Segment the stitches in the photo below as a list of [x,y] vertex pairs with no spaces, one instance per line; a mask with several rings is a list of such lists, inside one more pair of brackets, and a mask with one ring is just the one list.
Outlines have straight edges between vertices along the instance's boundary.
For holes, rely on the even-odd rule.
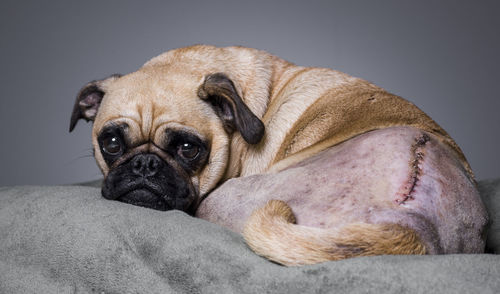
[[430,141],[430,137],[426,134],[422,134],[421,136],[417,137],[414,144],[412,145],[411,150],[412,157],[409,163],[410,171],[409,178],[406,184],[405,184],[397,195],[398,198],[395,201],[396,203],[401,205],[406,203],[406,201],[415,199],[412,195],[416,188],[421,176],[422,172],[420,165],[424,158],[424,148],[427,142]]

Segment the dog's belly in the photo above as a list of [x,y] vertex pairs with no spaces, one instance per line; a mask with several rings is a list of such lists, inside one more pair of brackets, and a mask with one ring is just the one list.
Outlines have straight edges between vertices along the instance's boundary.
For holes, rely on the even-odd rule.
[[207,220],[227,227],[234,231],[241,232],[248,217],[255,209],[261,207],[270,199],[284,200],[292,209],[299,225],[327,228],[333,228],[356,222],[379,223],[397,223],[414,228],[426,244],[430,253],[480,252],[484,249],[483,229],[487,221],[486,213],[475,186],[450,148],[434,136],[410,127],[394,127],[367,133],[330,148],[312,157],[276,173],[256,175],[229,180],[209,195],[201,204],[196,215]]

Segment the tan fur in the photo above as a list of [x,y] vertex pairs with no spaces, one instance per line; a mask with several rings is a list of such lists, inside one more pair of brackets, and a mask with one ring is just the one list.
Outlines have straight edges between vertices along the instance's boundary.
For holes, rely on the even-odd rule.
[[276,200],[271,200],[262,208],[255,211],[249,219],[243,233],[248,245],[257,253],[275,262],[289,266],[312,264],[327,261],[338,260],[352,257],[391,254],[395,255],[402,254],[425,254],[426,250],[416,233],[411,229],[395,224],[377,224],[353,223],[337,230],[316,228],[296,225],[292,211],[286,203]]
[[[105,176],[109,170],[99,150],[97,139],[100,130],[110,123],[126,122],[130,126],[128,133],[137,145],[149,142],[159,145],[164,138],[166,128],[185,128],[212,142],[209,163],[190,179],[202,198],[227,179],[278,170],[327,148],[369,131],[394,126],[412,126],[434,134],[455,150],[464,167],[472,178],[472,172],[460,149],[444,130],[413,104],[365,81],[331,69],[299,67],[262,51],[240,47],[219,48],[200,45],[170,51],[152,59],[136,72],[103,83],[106,93],[94,122],[93,139],[96,159]],[[290,265],[306,264],[355,256],[382,254],[425,254],[425,249],[412,230],[393,224],[352,224],[338,231],[330,231],[293,225],[293,216],[286,204],[272,202],[252,216],[245,230],[245,238],[256,252],[277,262]],[[266,131],[263,140],[257,145],[248,145],[238,132],[227,134],[215,112],[197,96],[197,91],[206,76],[217,72],[223,72],[233,81],[239,94],[252,112],[263,121]]]

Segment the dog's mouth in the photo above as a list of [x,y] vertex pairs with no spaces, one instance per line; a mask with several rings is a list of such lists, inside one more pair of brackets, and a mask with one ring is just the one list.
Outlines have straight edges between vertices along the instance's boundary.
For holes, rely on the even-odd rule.
[[163,183],[159,184],[152,180],[141,178],[142,179],[114,181],[104,181],[102,189],[102,194],[104,198],[111,200],[116,200],[125,203],[157,210],[164,211],[175,209],[186,211],[197,206],[195,198],[187,187],[181,188]]
[[146,186],[142,186],[131,190],[119,196],[116,200],[126,203],[138,206],[164,211],[172,209],[172,208],[168,203],[165,196],[150,190],[152,189]]
[[161,187],[146,180],[140,180],[140,181],[128,183],[117,188],[113,189],[113,193],[108,193],[109,189],[103,189],[103,196],[108,199],[115,200],[134,205],[164,211],[174,208],[168,202],[169,197],[162,191]]

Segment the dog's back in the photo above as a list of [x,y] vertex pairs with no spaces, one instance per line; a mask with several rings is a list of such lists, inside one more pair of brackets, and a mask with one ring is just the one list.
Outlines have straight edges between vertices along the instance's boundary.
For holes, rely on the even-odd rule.
[[362,255],[480,252],[484,249],[483,231],[487,221],[487,216],[476,189],[473,174],[460,148],[442,128],[413,104],[370,83],[330,69],[300,67],[288,64],[273,82],[268,106],[262,118],[267,131],[259,144],[247,148],[240,158],[241,168],[238,175],[243,177],[230,181],[210,194],[200,207],[197,215],[244,233],[249,246],[263,256],[280,263],[291,265],[313,263]]

